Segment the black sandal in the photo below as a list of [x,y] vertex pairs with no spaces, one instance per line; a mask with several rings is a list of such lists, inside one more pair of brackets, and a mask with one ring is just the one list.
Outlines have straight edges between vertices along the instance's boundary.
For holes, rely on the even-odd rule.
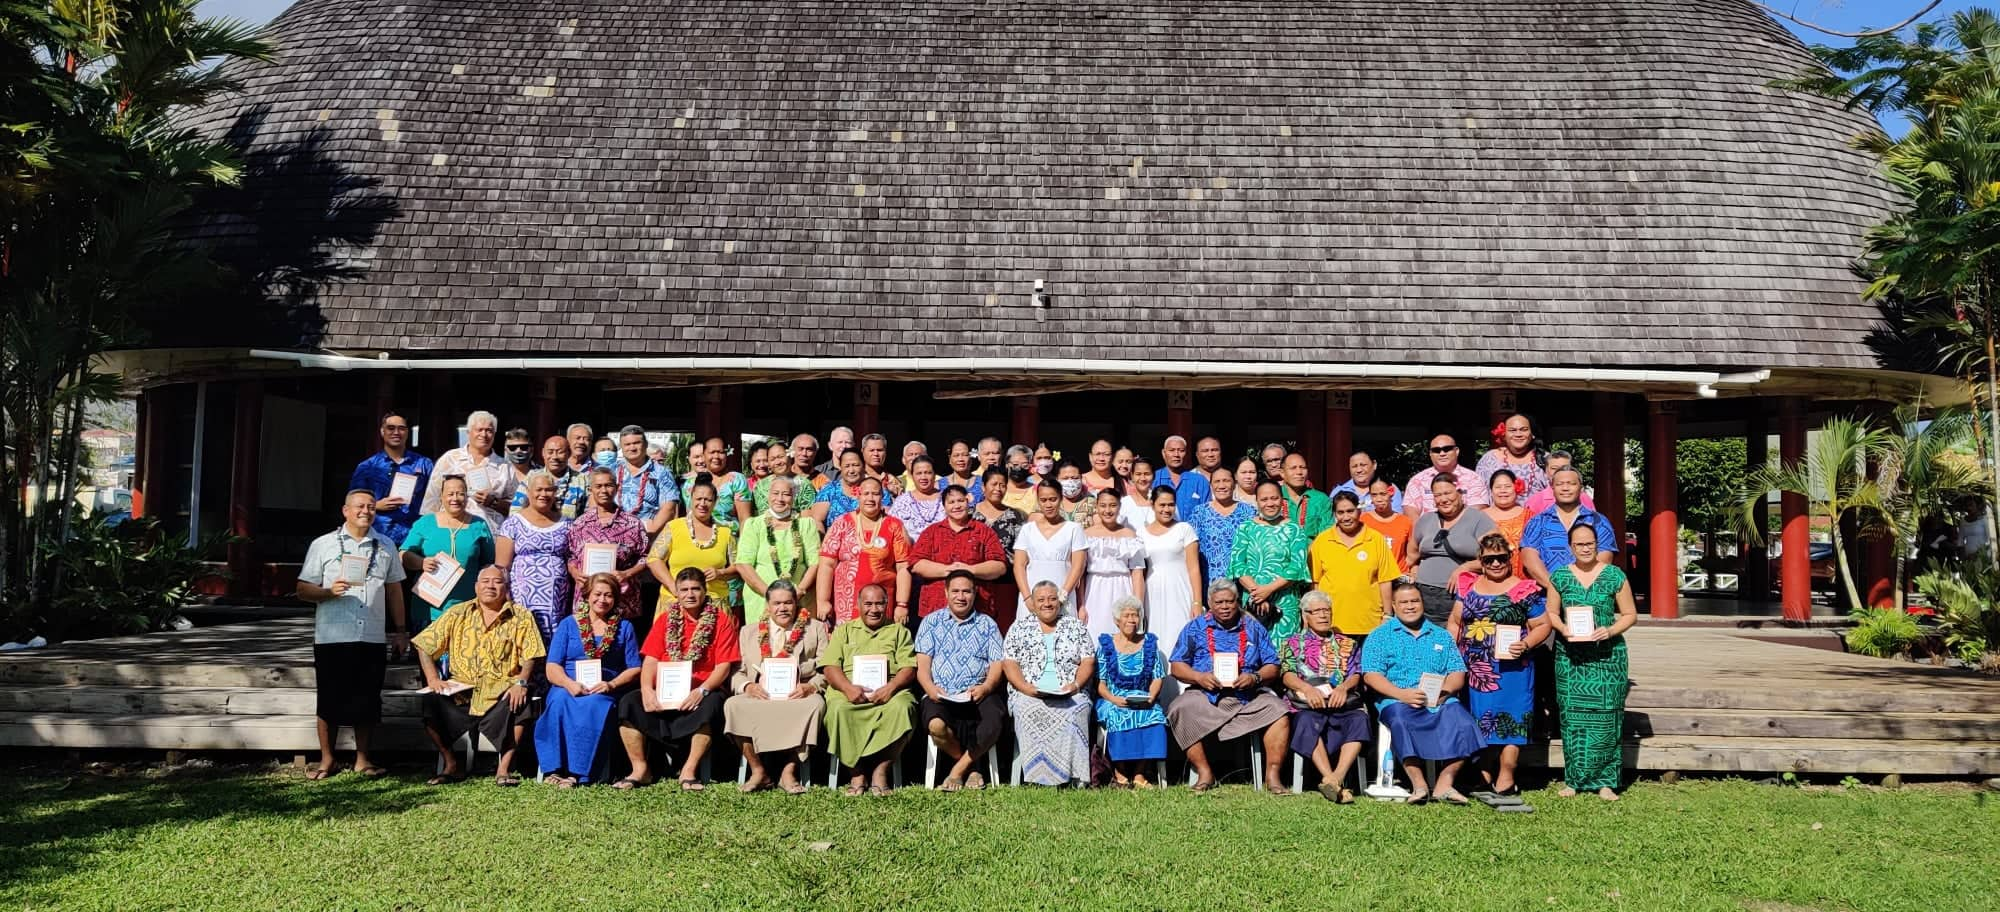
[[441,774],[432,777],[425,782],[427,786],[438,786],[463,782],[469,777],[462,771],[457,773]]
[[616,780],[610,787],[616,790],[630,791],[646,787],[652,784],[651,782],[637,780],[629,776]]

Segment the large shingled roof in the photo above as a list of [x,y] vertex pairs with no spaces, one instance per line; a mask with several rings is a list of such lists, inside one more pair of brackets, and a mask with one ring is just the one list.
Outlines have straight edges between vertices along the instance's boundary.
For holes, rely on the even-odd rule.
[[[399,212],[356,259],[364,273],[317,293],[318,329],[296,347],[409,353],[991,356],[1300,362],[1390,361],[1723,369],[1875,367],[1864,338],[1879,318],[1849,271],[1863,228],[1880,218],[1890,197],[1846,141],[1867,123],[1833,104],[1768,88],[1809,61],[1803,47],[1744,0],[1041,0],[732,0],[562,3],[543,0],[302,0],[276,22],[280,59],[242,72],[248,92],[203,115],[208,129],[245,129],[255,156],[308,145],[393,198]],[[1034,279],[1046,281],[1050,305],[1038,315],[1029,298]]]

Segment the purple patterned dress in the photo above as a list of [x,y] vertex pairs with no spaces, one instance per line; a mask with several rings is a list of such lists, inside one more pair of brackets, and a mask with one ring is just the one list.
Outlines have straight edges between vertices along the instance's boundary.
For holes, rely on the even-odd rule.
[[510,572],[512,600],[531,612],[545,644],[549,639],[556,626],[571,613],[569,596],[571,585],[566,566],[568,547],[568,522],[561,521],[539,528],[522,519],[520,515],[512,515],[501,524],[498,536],[512,541],[514,554]]

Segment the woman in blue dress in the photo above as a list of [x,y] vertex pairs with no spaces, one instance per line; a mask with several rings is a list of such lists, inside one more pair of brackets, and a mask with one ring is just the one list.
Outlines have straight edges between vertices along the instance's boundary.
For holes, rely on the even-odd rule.
[[1167,725],[1160,699],[1165,664],[1154,635],[1139,633],[1145,610],[1139,599],[1128,595],[1115,602],[1112,608],[1117,632],[1098,635],[1098,697],[1095,714],[1105,733],[1105,748],[1113,769],[1114,785],[1121,788],[1153,787],[1143,771],[1149,763],[1165,759],[1167,751]]
[[1188,519],[1197,535],[1204,574],[1204,587],[1227,575],[1236,531],[1257,514],[1254,506],[1238,498],[1235,476],[1225,468],[1219,467],[1211,473],[1211,501],[1196,506]]
[[1521,747],[1527,743],[1535,693],[1534,662],[1527,654],[1550,635],[1543,590],[1536,582],[1518,576],[1513,569],[1513,550],[1504,534],[1496,532],[1485,535],[1478,542],[1479,573],[1461,572],[1456,581],[1457,602],[1447,626],[1461,650],[1467,670],[1467,697],[1469,709],[1480,734],[1496,764],[1491,776],[1492,791],[1504,796],[1518,793],[1514,775]]
[[[567,617],[556,626],[549,644],[546,674],[550,684],[546,707],[535,728],[535,750],[547,781],[563,788],[608,780],[608,762],[618,751],[604,749],[612,737],[612,712],[623,692],[636,682],[642,669],[640,646],[632,624],[619,618],[618,605],[619,580],[609,573],[599,573],[585,581],[587,612]],[[578,662],[599,661],[599,682],[587,687],[577,681]]]

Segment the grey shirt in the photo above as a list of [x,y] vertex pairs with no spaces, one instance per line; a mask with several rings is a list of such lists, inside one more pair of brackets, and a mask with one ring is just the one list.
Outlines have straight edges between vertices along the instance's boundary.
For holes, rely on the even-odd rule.
[[384,643],[385,586],[402,583],[405,579],[400,553],[387,539],[372,530],[360,540],[351,537],[343,527],[313,540],[302,562],[299,580],[325,588],[342,578],[344,560],[349,554],[367,561],[366,582],[349,590],[349,594],[320,602],[315,609],[315,644],[328,644],[354,642]]
[[1498,530],[1493,521],[1478,509],[1467,506],[1441,542],[1438,537],[1443,523],[1438,513],[1430,512],[1420,515],[1414,523],[1412,535],[1419,548],[1419,560],[1415,576],[1420,584],[1449,589],[1452,584],[1453,571],[1461,564],[1477,557],[1479,538]]

